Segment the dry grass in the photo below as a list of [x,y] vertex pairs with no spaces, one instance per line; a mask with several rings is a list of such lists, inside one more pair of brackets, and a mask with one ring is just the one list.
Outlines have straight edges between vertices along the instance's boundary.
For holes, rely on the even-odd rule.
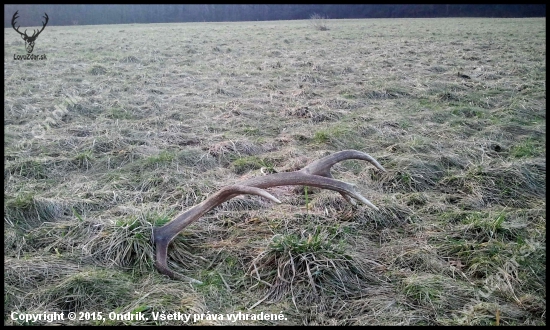
[[[180,324],[184,322],[151,319],[157,312],[212,315],[243,312],[284,314],[286,321],[203,319],[194,324],[451,325],[546,325],[546,152],[546,19],[439,19],[331,20],[330,31],[312,30],[310,20],[300,21],[49,27],[36,42],[35,54],[47,54],[47,61],[15,61],[12,54],[24,54],[24,43],[12,29],[5,29],[4,173],[5,187],[5,217],[4,324],[23,324],[9,313],[78,312],[144,312],[150,319],[147,324]],[[354,183],[381,211],[349,206],[334,192],[284,186],[270,191],[284,203],[276,206],[257,197],[235,198],[212,211],[184,231],[169,247],[170,266],[191,280],[182,282],[168,279],[153,268],[152,230],[227,184],[268,171],[293,171],[331,152],[352,148],[372,154],[389,171],[383,174],[361,161],[346,161],[333,167],[335,178]],[[105,324],[99,320],[59,321],[63,324]],[[144,324],[140,321],[105,321],[106,325]]]

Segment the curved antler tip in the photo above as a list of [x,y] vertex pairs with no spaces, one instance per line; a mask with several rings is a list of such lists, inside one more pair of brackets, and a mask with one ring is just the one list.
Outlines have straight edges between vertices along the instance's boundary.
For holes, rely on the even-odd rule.
[[379,211],[379,209],[372,203],[367,199],[361,195],[360,194],[356,194],[354,197],[360,201],[364,204],[373,209]]

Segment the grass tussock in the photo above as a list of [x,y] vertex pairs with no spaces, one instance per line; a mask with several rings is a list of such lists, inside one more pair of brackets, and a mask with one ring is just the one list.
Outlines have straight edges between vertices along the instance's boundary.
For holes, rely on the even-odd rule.
[[[56,27],[43,32],[34,50],[48,55],[47,61],[17,61],[11,55],[24,53],[24,43],[12,29],[5,29],[4,158],[4,324],[9,325],[47,325],[45,319],[28,322],[11,318],[11,313],[75,312],[144,313],[150,320],[64,320],[55,325],[184,325],[183,320],[154,320],[155,313],[204,314],[186,324],[213,325],[546,325],[546,47],[544,19],[435,19],[337,20],[311,16],[311,20],[286,22],[240,22]],[[251,177],[300,169],[318,158],[343,149],[356,149],[373,155],[388,171],[383,173],[363,161],[350,160],[334,165],[333,177],[351,183],[380,210],[347,204],[336,192],[290,185],[268,189],[283,203],[277,205],[257,196],[239,196],[219,206],[185,229],[169,246],[168,265],[187,279],[176,282],[156,272],[151,232],[185,210],[205,200],[220,188]],[[284,314],[284,320],[228,319],[239,312]],[[120,38],[121,29],[132,38]]]
[[256,277],[259,282],[268,288],[264,299],[276,301],[290,293],[294,303],[305,301],[313,303],[324,297],[330,297],[343,295],[349,298],[360,295],[369,280],[369,275],[366,267],[355,261],[351,255],[346,253],[344,243],[336,239],[340,233],[332,227],[332,230],[318,229],[312,233],[294,233],[273,236],[266,250],[258,255],[253,261],[248,271],[252,277]]

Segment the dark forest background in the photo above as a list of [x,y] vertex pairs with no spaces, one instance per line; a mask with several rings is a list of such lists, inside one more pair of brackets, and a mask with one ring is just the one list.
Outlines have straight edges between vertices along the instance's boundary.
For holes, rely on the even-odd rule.
[[248,4],[230,5],[211,4],[201,5],[46,5],[21,5],[12,4],[4,6],[4,27],[10,27],[14,12],[19,11],[18,26],[39,26],[45,11],[49,17],[49,25],[85,25],[108,24],[149,23],[197,22],[284,20],[307,19],[316,14],[329,18],[339,19],[346,18],[414,18],[437,17],[546,17],[546,5],[535,4],[493,5],[454,4],[450,5],[420,5],[416,4],[388,5],[294,5],[287,4],[279,5]]

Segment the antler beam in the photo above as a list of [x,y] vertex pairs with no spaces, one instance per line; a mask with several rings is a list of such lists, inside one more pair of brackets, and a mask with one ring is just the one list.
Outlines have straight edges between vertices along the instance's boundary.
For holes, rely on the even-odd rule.
[[287,185],[304,185],[322,188],[339,192],[348,202],[353,203],[351,198],[357,199],[373,209],[378,210],[372,203],[356,191],[353,185],[333,178],[330,172],[332,166],[340,161],[352,159],[366,160],[380,170],[385,172],[384,168],[370,155],[356,150],[345,150],[322,158],[297,171],[270,174],[266,176],[257,177],[242,181],[235,185],[225,187],[199,204],[182,213],[162,227],[153,229],[153,239],[156,246],[156,257],[155,266],[162,273],[174,279],[183,277],[167,268],[167,252],[169,243],[187,226],[198,219],[207,212],[225,201],[242,194],[255,194],[279,203],[281,202],[263,189],[271,187]]

